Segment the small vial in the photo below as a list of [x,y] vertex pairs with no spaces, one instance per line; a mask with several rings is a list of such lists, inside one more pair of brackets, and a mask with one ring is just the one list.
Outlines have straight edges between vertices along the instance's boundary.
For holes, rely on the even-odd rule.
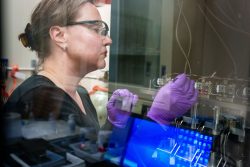
[[51,113],[49,113],[49,120],[51,127],[52,130],[56,133],[58,133],[57,128],[57,123],[54,115],[51,111]]
[[76,129],[75,116],[74,114],[70,114],[68,117],[68,122],[69,130],[71,133],[75,132]]

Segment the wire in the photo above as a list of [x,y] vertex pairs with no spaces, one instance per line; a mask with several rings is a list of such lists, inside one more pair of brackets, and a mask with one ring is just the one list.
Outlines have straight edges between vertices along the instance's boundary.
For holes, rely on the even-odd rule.
[[227,163],[227,161],[225,161],[223,167],[225,167],[225,166]]
[[[187,65],[188,64],[190,76],[192,72],[191,69],[190,63],[188,57],[190,53],[191,47],[189,47],[188,56],[185,52],[184,49],[181,44],[179,40],[178,31],[179,24],[181,15],[182,15],[183,1],[183,0],[181,1],[181,5],[179,1],[181,0],[178,0],[179,10],[179,12],[176,25],[175,34],[177,43],[182,53],[186,60]],[[188,25],[189,35],[191,31],[190,30]],[[185,18],[187,17],[184,17],[184,20],[186,24],[186,20]],[[191,42],[189,45],[191,46]]]
[[[192,46],[192,33],[190,29],[190,26],[189,25],[186,17],[183,10],[181,11],[180,11],[182,15],[187,26],[189,37],[189,46],[187,56],[187,58],[189,58]],[[186,61],[185,66],[185,71],[186,73],[186,68],[189,62],[190,76],[191,74],[191,68],[190,61]],[[178,0],[178,4],[180,7],[180,0]],[[183,4],[183,1],[182,2]]]
[[[216,30],[212,23],[211,22],[208,18],[206,14],[205,15],[203,8],[202,10],[200,5],[198,5],[199,8],[201,12],[207,21],[210,26],[217,36],[222,44],[226,50],[228,54],[231,59],[233,66],[235,75],[237,76],[237,68],[236,63],[229,48],[225,43],[223,40],[223,39],[220,35]],[[207,7],[206,9],[208,9]]]
[[236,27],[234,27],[226,23],[219,18],[211,11],[207,5],[206,4],[206,9],[208,9],[208,12],[219,22],[229,28],[236,31],[237,32],[242,33],[248,36],[250,36],[250,32],[243,31],[240,29]]
[[[235,167],[236,165],[236,160],[235,160],[230,156],[226,155],[227,160],[223,163],[225,164],[225,162],[230,165],[230,163],[232,167],[233,165]],[[222,157],[220,158],[218,163],[217,163],[216,167],[220,167],[219,166],[224,160],[222,156],[222,153],[220,152],[215,152],[217,153]]]
[[223,145],[223,152],[224,150],[223,155],[225,160],[227,161],[226,158],[227,160],[226,155],[226,143],[227,143],[230,132],[230,129],[229,132],[226,134]]
[[219,167],[220,162],[222,161],[222,157],[221,157],[216,167]]
[[[224,5],[226,4],[227,5],[230,12],[231,12],[232,16],[235,16],[235,12],[236,13],[232,8],[232,6],[230,2],[229,4],[229,0],[223,0],[225,1],[221,3]],[[235,19],[236,21],[236,17],[234,17]]]
[[[226,14],[219,4],[214,2],[215,6],[216,7],[217,7],[220,12],[224,15],[226,19],[230,21],[230,22],[236,26],[238,25],[235,23],[236,21],[232,19],[231,18],[231,17]],[[227,0],[227,1],[228,1],[229,0]]]

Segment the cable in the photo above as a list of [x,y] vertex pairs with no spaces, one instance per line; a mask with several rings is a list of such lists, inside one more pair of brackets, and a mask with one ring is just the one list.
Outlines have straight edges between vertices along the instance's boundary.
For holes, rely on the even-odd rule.
[[[231,3],[229,3],[229,0],[224,0],[222,3],[224,5],[226,6],[227,5],[227,6],[230,12],[231,12],[232,16],[235,16],[235,13],[237,13],[232,9],[232,6]],[[236,21],[236,17],[234,17]],[[226,4],[226,5],[225,4]]]
[[220,162],[222,161],[222,157],[221,157],[216,167],[219,167]]
[[[191,44],[190,42],[190,47],[188,52],[188,56],[185,52],[184,49],[181,44],[179,40],[178,31],[179,24],[181,15],[182,15],[183,1],[181,1],[181,5],[179,1],[180,0],[178,0],[179,10],[179,12],[176,25],[175,34],[177,43],[182,53],[186,60],[187,65],[188,64],[190,76],[192,72],[191,73],[191,68],[190,63],[188,59],[188,57],[190,53],[191,48]],[[191,31],[190,32],[189,25],[188,27],[189,35]],[[184,20],[186,20],[185,18],[184,16]],[[186,21],[185,22],[186,24]]]
[[[189,26],[187,19],[184,13],[184,11],[180,11],[184,19],[185,23],[187,26],[189,37],[189,46],[187,56],[187,58],[189,58],[192,46],[192,33]],[[185,66],[185,71],[186,73],[186,68],[189,62],[190,76],[191,74],[191,68],[190,61],[186,61]],[[180,0],[178,0],[178,4],[180,7]],[[182,4],[183,6],[183,2],[182,0]]]
[[225,167],[225,166],[227,163],[227,161],[225,161],[223,167]]
[[[227,160],[226,163],[230,165],[230,163],[232,167],[233,165],[235,167],[236,165],[236,161],[230,156],[226,155]],[[218,166],[222,163],[220,162],[223,162],[223,160],[222,156],[223,156],[221,152],[216,152],[221,155],[221,157],[219,161],[219,162],[218,162],[216,167],[220,167]]]
[[234,71],[234,73],[237,77],[237,68],[236,63],[228,46],[227,46],[223,40],[223,39],[220,35],[216,30],[212,23],[211,22],[208,18],[206,14],[205,15],[203,8],[202,10],[200,5],[198,5],[198,7],[205,18],[210,26],[217,36],[222,44],[226,50],[228,54],[231,59],[233,65]]
[[236,27],[234,27],[226,23],[219,18],[211,11],[207,5],[206,4],[206,9],[208,9],[208,12],[219,22],[225,26],[231,29],[236,31],[237,32],[242,33],[248,36],[250,36],[250,32],[243,31],[240,29]]
[[223,149],[224,153],[223,151],[223,156],[224,160],[228,161],[227,160],[226,155],[226,144],[230,133],[230,129],[229,132],[226,134],[223,145]]
[[[236,21],[232,19],[231,18],[231,17],[226,14],[219,4],[214,2],[215,7],[219,8],[218,9],[226,18],[228,20],[234,25],[237,26],[236,22],[235,24]],[[227,0],[227,1],[228,1],[229,0]]]

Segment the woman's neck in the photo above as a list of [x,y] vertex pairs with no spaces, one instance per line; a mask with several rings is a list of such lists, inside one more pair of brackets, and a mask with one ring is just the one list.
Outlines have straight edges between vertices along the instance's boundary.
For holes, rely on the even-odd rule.
[[62,55],[55,55],[55,54],[47,57],[42,66],[42,70],[37,74],[43,75],[47,77],[53,81],[56,85],[64,90],[70,94],[75,93],[78,85],[80,81],[84,76],[85,75],[84,71],[78,71],[80,70],[77,63],[76,62],[68,59],[68,56]]
[[83,113],[86,114],[84,107],[81,100],[80,96],[77,91],[77,86],[80,80],[75,77],[66,76],[63,78],[59,76],[61,75],[54,75],[57,74],[52,72],[47,69],[39,72],[38,75],[40,75],[44,76],[48,78],[58,87],[62,89],[76,102]]
[[52,54],[54,55],[49,55],[45,60],[42,66],[42,70],[38,73],[38,75],[42,75],[48,78],[58,87],[64,90],[67,94],[71,96],[78,105],[82,111],[82,112],[86,114],[85,110],[82,103],[80,96],[77,91],[77,88],[81,79],[85,76],[87,72],[79,68],[79,62],[73,61],[69,59],[67,55],[63,54]]
[[81,79],[80,77],[72,76],[66,74],[62,71],[60,72],[56,70],[48,68],[45,68],[39,72],[39,73],[37,74],[42,75],[50,79],[54,84],[62,89],[66,92],[71,95],[74,95],[76,92],[77,87]]

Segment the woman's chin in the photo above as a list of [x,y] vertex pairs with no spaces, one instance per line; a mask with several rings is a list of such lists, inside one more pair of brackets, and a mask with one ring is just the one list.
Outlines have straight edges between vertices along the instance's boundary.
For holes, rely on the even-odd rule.
[[106,62],[104,60],[103,62],[98,64],[97,68],[100,69],[102,69],[106,67]]

